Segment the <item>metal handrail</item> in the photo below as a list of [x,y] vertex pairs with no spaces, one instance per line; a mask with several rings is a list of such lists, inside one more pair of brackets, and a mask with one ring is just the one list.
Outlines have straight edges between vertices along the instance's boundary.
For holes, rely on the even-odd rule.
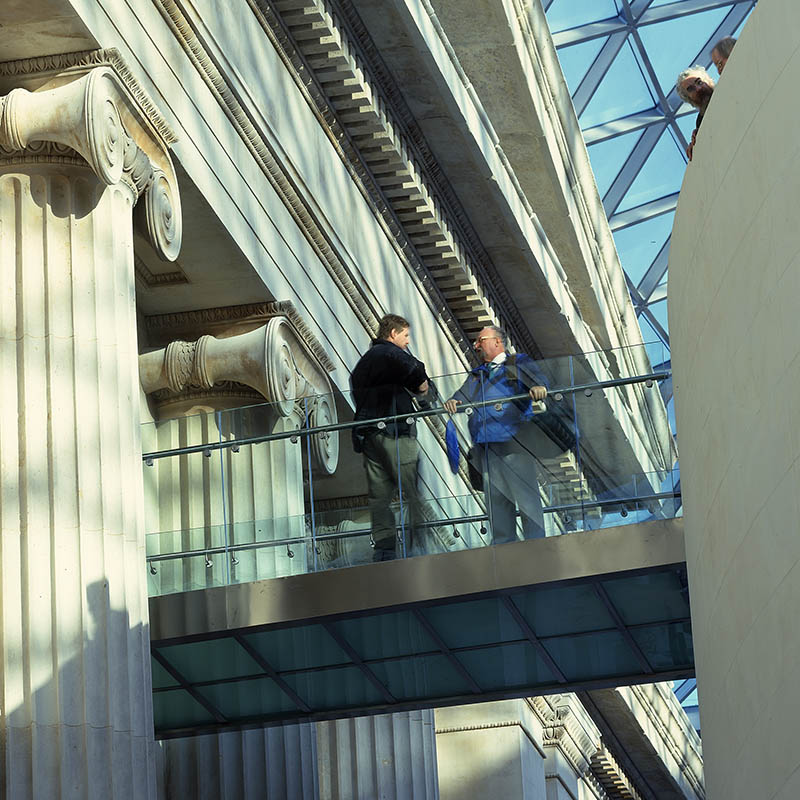
[[[174,553],[155,554],[146,557],[147,563],[174,560],[192,557],[207,556],[272,547],[291,546],[309,537],[292,537],[243,543],[236,545],[218,546]],[[543,513],[556,513],[614,506],[624,506],[672,498],[681,499],[681,492],[662,492],[632,497],[605,499],[543,507]],[[416,524],[414,528],[431,528],[463,524],[469,524],[487,521],[488,514],[478,514],[437,520],[427,520]],[[316,534],[315,541],[355,538],[370,535],[371,528],[350,531]],[[177,530],[163,533],[177,533]],[[157,533],[149,535],[163,535]]]
[[[203,453],[209,455],[212,451],[287,439],[297,440],[301,436],[316,435],[359,427],[379,427],[387,423],[404,420],[409,421],[421,418],[449,413],[442,405],[434,408],[422,409],[414,412],[387,416],[364,420],[356,420],[313,427],[300,427],[294,430],[268,434],[241,439],[228,440],[144,453],[142,459],[148,466],[152,466],[154,460],[195,453]],[[667,379],[672,375],[671,370],[663,370],[643,375],[556,388],[548,391],[548,396],[554,397],[583,392],[639,383],[655,382]],[[525,393],[504,398],[501,402],[496,399],[460,404],[456,413],[462,413],[472,409],[529,398],[529,393]]]

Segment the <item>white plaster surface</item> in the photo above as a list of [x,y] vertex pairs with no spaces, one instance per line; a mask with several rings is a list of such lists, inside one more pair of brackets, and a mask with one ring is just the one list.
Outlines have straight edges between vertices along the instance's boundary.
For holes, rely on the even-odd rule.
[[532,712],[526,700],[509,700],[439,709],[435,711],[436,727],[436,746],[440,785],[441,800],[462,800],[466,798],[512,798],[516,800],[546,800],[545,773],[545,753],[542,746],[542,723]]
[[800,341],[796,316],[800,294],[800,229],[795,216],[800,189],[799,106],[793,99],[800,76],[800,6],[791,0],[761,2],[748,22],[719,83],[700,132],[678,205],[670,257],[670,321],[693,623],[708,797],[712,800],[795,798],[800,755],[796,746],[796,723],[800,702],[796,673],[800,650],[797,621],[800,610],[800,538],[798,534],[800,471]]

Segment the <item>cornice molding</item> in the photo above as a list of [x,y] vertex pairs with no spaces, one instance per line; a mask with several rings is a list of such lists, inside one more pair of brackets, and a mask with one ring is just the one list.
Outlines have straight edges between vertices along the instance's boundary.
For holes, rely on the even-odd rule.
[[377,330],[378,315],[367,304],[345,265],[307,207],[293,183],[282,168],[278,159],[228,85],[218,66],[201,42],[180,4],[174,0],[154,0],[156,6],[186,54],[262,170],[311,246],[337,285],[356,316],[367,331]]
[[148,288],[164,287],[174,285],[185,284],[189,282],[187,277],[176,262],[173,264],[179,267],[177,270],[163,273],[153,273],[143,261],[138,254],[134,253],[134,268],[137,279]]
[[435,729],[435,735],[442,735],[450,733],[468,732],[482,730],[486,730],[513,727],[523,727],[523,722],[519,719],[511,719],[509,720],[471,725],[457,726],[438,728]]
[[612,800],[645,800],[627,776],[614,757],[603,745],[592,757],[590,766],[591,774]]
[[391,201],[386,197],[346,127],[340,120],[332,103],[297,44],[292,37],[282,17],[264,0],[247,0],[256,19],[275,49],[344,165],[407,271],[429,297],[444,325],[449,338],[456,348],[460,350],[465,364],[471,364],[475,355],[469,336],[448,304],[393,209]]
[[516,348],[534,355],[538,354],[538,350],[528,329],[491,258],[484,248],[458,198],[444,175],[401,91],[362,22],[351,0],[330,0],[338,9],[350,35],[354,39],[373,93],[380,99],[387,115],[391,117],[392,126],[404,137],[404,148],[409,154],[409,159],[420,173],[440,208],[439,212],[446,221],[447,228],[452,231],[480,282],[488,300]]
[[573,695],[551,695],[553,696],[531,698],[528,702],[543,726],[543,747],[557,747],[565,757],[577,775],[582,775],[588,770],[592,758],[601,745],[600,735],[595,728],[593,737],[578,717],[576,711],[584,711],[577,700]]

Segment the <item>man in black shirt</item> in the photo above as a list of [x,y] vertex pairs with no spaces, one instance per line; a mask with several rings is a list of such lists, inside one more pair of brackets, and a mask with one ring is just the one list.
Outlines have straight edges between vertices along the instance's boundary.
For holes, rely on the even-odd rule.
[[[354,450],[362,453],[367,482],[376,560],[389,560],[395,557],[397,541],[395,522],[390,503],[399,486],[408,509],[408,524],[405,540],[406,552],[411,548],[413,527],[422,517],[417,485],[418,448],[415,427],[400,420],[388,422],[382,428],[375,425],[361,426],[353,429]],[[351,374],[351,384],[356,406],[355,420],[366,420],[414,412],[413,396],[428,393],[428,380],[424,364],[407,352],[410,324],[405,318],[389,313],[380,320],[378,334],[370,348],[361,358]]]

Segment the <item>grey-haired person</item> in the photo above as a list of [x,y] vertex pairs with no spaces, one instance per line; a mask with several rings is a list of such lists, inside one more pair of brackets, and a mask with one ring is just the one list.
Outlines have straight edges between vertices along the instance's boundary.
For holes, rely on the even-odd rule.
[[680,98],[698,110],[695,128],[686,151],[688,159],[692,160],[693,152],[700,126],[714,91],[715,83],[703,66],[695,65],[680,72],[676,81],[676,90]]

